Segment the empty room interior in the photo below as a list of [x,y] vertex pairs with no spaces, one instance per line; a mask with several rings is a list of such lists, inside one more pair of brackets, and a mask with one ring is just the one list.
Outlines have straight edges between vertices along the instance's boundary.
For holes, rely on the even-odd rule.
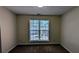
[[78,27],[79,23],[79,7],[77,6],[0,6],[0,53],[79,53],[79,25]]

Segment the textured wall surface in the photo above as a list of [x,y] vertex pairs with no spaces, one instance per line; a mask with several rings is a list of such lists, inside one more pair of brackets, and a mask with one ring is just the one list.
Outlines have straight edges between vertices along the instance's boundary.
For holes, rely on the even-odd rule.
[[19,44],[30,44],[29,41],[29,21],[31,18],[40,19],[48,19],[50,23],[49,26],[50,24],[50,33],[49,31],[50,35],[49,33],[50,37],[50,42],[47,43],[59,44],[60,42],[60,35],[61,21],[61,17],[59,16],[33,16],[21,15],[17,15],[17,38],[19,42]]
[[62,16],[62,26],[61,30],[62,28],[61,32],[62,30],[62,36],[61,34],[62,37],[61,44],[67,49],[71,52],[78,52],[79,54],[79,7],[77,7],[73,9],[68,12]]
[[1,34],[1,43],[2,47],[1,45],[2,49],[2,52],[6,53],[4,52],[9,52],[10,50],[16,46],[16,18],[15,14],[14,14],[5,8],[4,7],[0,7],[0,20]]

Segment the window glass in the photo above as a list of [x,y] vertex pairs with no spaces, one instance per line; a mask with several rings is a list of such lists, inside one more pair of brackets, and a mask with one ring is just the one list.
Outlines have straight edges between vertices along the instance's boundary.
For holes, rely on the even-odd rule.
[[30,20],[30,30],[39,30],[39,20]]
[[30,41],[48,41],[49,39],[49,21],[47,20],[30,20]]
[[49,30],[49,21],[47,20],[40,20],[40,30]]

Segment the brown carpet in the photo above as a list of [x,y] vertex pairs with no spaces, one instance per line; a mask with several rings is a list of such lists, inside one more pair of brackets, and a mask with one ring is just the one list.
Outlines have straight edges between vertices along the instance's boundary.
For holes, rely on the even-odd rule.
[[47,44],[48,45],[19,45],[14,48],[14,49],[9,52],[10,53],[67,53],[69,52],[60,45],[59,44],[57,45],[53,44],[55,45],[51,45]]

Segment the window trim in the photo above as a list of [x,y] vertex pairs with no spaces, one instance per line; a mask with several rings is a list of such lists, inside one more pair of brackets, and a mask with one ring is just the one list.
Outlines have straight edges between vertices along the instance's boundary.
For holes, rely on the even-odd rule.
[[[49,27],[50,24],[49,24],[50,23],[48,19],[30,19],[28,23],[29,24],[28,29],[29,27],[29,36],[28,34],[29,38],[29,42],[34,42],[32,43],[36,42],[34,43],[43,42],[49,42],[50,40],[50,30],[48,27],[48,35],[48,40],[30,40],[30,20],[39,20],[39,29],[40,29],[40,20],[48,20],[49,23],[48,24],[48,26]],[[39,39],[40,37],[40,32],[41,30],[37,30],[39,31]]]

